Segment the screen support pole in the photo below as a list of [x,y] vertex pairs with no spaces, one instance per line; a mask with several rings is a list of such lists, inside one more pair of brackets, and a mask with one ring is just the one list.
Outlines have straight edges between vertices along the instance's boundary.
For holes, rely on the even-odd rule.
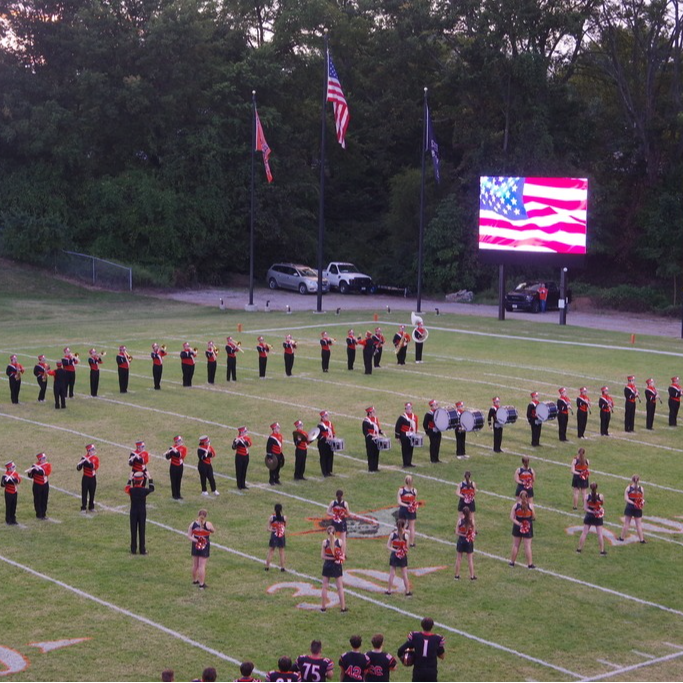
[[568,302],[567,297],[567,267],[562,267],[560,274],[560,283],[559,304],[560,308],[559,323],[561,325],[566,325],[567,309]]
[[498,319],[501,321],[505,320],[505,267],[503,264],[499,264],[499,280],[498,284],[499,304]]

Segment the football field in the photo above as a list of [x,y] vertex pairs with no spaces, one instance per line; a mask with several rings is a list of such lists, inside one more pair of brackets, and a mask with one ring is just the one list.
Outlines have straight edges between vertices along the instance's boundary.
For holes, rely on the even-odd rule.
[[[406,366],[399,366],[389,343],[379,369],[366,377],[359,351],[354,372],[347,371],[344,339],[350,326],[359,334],[380,325],[389,341],[402,322],[411,330],[409,313],[366,312],[245,314],[128,295],[89,292],[61,283],[13,272],[0,283],[3,359],[16,352],[25,369],[20,406],[10,404],[7,377],[0,382],[1,464],[13,459],[22,475],[42,450],[53,464],[48,522],[34,518],[30,479],[19,485],[18,527],[0,526],[0,674],[11,680],[159,680],[161,669],[174,668],[177,681],[197,678],[205,666],[216,666],[220,681],[239,678],[239,661],[253,660],[262,678],[283,654],[296,658],[316,637],[335,664],[354,633],[362,636],[365,651],[374,633],[384,633],[386,649],[393,653],[424,616],[431,616],[446,641],[446,659],[439,664],[439,680],[658,681],[683,679],[683,596],[679,576],[683,553],[683,426],[668,427],[667,388],[671,376],[683,374],[681,340],[639,336],[635,344],[623,333],[427,313],[424,364],[415,364],[411,343]],[[432,398],[447,406],[460,401],[486,415],[493,395],[520,411],[517,423],[505,426],[502,455],[493,453],[490,429],[467,433],[467,460],[456,460],[454,432],[444,434],[440,464],[430,464],[428,446],[415,450],[413,476],[419,499],[416,546],[408,555],[414,595],[385,594],[389,566],[386,542],[396,520],[396,494],[405,476],[393,427],[408,400],[421,420]],[[341,614],[334,600],[325,613],[320,612],[321,560],[327,506],[339,487],[357,519],[351,521],[344,572],[348,613]],[[577,440],[575,416],[570,416],[569,443],[559,443],[556,422],[544,423],[540,448],[532,448],[525,415],[530,391],[538,391],[542,401],[554,401],[562,385],[574,400],[583,385],[593,402],[586,440]],[[605,497],[607,556],[600,556],[594,532],[580,555],[575,552],[584,513],[572,510],[570,463],[580,445],[586,449],[592,477]],[[137,440],[145,440],[156,490],[148,499],[147,556],[129,554],[128,457]],[[509,566],[515,469],[526,454],[535,470],[534,570],[527,569],[522,550],[515,568]],[[325,408],[346,447],[335,454],[333,479],[322,479],[315,445],[309,449],[305,482],[293,481],[293,422],[299,419],[311,430]],[[474,561],[478,580],[454,580],[456,497],[453,491],[467,469],[478,486]],[[67,344],[80,355],[75,394],[64,410],[54,410],[51,385],[45,403],[38,403],[32,367],[41,352],[53,367]],[[644,403],[637,406],[635,433],[623,432],[623,385],[631,373],[643,393],[646,378],[654,376],[661,395],[653,431],[646,431]],[[205,506],[215,527],[204,592],[192,585],[188,526]],[[645,489],[644,525],[647,543],[641,546],[633,532],[619,543],[626,485],[637,472]],[[263,571],[268,542],[267,520],[278,502],[288,518],[286,572]],[[368,473],[361,421],[372,404],[393,447],[380,455],[380,473]],[[81,514],[79,460],[92,441],[101,460],[94,514]],[[263,456],[270,423],[282,424],[286,462],[280,487],[270,486]],[[199,436],[211,436],[219,496],[202,497],[196,467]],[[253,440],[246,492],[236,490],[232,442],[240,425],[247,425]],[[171,499],[166,451],[180,433],[188,447],[181,501]],[[600,437],[597,400],[604,384],[617,400],[609,437]],[[182,387],[179,354],[185,340],[200,351],[192,388]],[[106,351],[98,398],[89,397],[87,351]],[[128,394],[119,393],[114,359],[120,343],[133,355]],[[227,382],[223,347],[228,333],[242,341],[235,382]],[[161,391],[153,390],[150,355],[152,342],[168,345]],[[208,385],[203,352],[210,338],[221,348],[216,384]],[[319,337],[323,329],[336,339],[329,374],[321,373]],[[298,345],[292,378],[285,375],[281,348],[285,334],[292,334]],[[273,346],[265,380],[258,380],[256,346],[260,334]],[[400,665],[391,680],[410,680],[412,671]]]

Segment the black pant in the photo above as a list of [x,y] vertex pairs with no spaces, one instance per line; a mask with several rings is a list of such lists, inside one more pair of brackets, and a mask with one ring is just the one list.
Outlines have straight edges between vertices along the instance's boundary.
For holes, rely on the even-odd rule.
[[466,431],[462,429],[455,429],[456,445],[456,456],[462,456],[466,455]]
[[21,385],[21,379],[16,377],[9,377],[9,382],[11,401],[12,404],[19,404],[19,396]]
[[534,419],[530,422],[531,432],[531,446],[539,446],[542,427],[542,423]]
[[413,447],[410,441],[409,437],[402,433],[399,438],[400,438],[402,455],[403,467],[408,467],[412,466],[413,451]]
[[430,443],[430,462],[439,462],[439,455],[442,436],[441,432],[428,431],[428,436]]
[[290,354],[284,353],[284,359],[285,371],[287,376],[291,376],[294,362],[294,354]]
[[493,426],[493,448],[494,452],[502,452],[502,447],[503,427],[499,427]]
[[55,408],[58,409],[62,408],[66,408],[66,393],[67,391],[66,386],[55,385],[53,388],[54,397],[55,401]]
[[668,402],[669,408],[669,426],[677,426],[677,416],[679,411],[680,405],[680,401],[676,401],[670,398]]
[[49,483],[42,484],[38,484],[34,482],[33,487],[34,508],[38,519],[44,519],[47,515],[47,509],[49,494]]
[[368,466],[368,470],[372,472],[378,471],[379,459],[379,449],[374,439],[369,435],[365,436],[366,446],[366,450]]
[[227,361],[227,381],[231,380],[236,381],[236,357],[228,356]]
[[601,410],[600,415],[600,431],[601,435],[609,436],[609,427],[611,416],[611,411]]
[[217,366],[217,361],[207,361],[207,380],[209,384],[215,384],[215,378]]
[[67,379],[68,398],[74,398],[74,389],[75,385],[76,375],[75,371],[70,371],[66,373]]
[[235,465],[237,484],[238,489],[242,489],[246,488],[246,479],[247,471],[249,463],[249,456],[235,455]]
[[97,485],[97,481],[96,477],[91,477],[83,476],[81,489],[82,497],[82,502],[81,511],[86,510],[86,504],[88,502],[87,509],[91,511],[94,510],[94,499]]
[[365,374],[372,374],[372,366],[374,351],[373,353],[372,347],[368,352],[366,347],[363,352],[363,357],[365,372]]
[[355,359],[356,353],[355,349],[347,348],[347,366],[348,370],[353,370],[354,368]]
[[183,387],[191,387],[195,368],[196,367],[192,364],[181,363]]
[[46,393],[48,382],[40,378],[37,378],[39,389],[38,401],[44,401]]
[[172,498],[177,500],[181,498],[181,484],[183,476],[184,467],[182,464],[178,466],[171,464],[169,470],[172,494]]
[[585,437],[584,436],[587,424],[588,414],[586,411],[578,410],[576,415],[577,419],[577,434],[579,438]]
[[624,430],[627,432],[634,432],[635,415],[636,407],[635,402],[627,401],[625,407]]
[[161,382],[163,371],[163,365],[154,365],[153,363],[152,369],[154,388],[156,390],[161,390]]
[[295,451],[295,456],[294,479],[299,480],[304,478],[307,456],[307,449],[305,450],[297,448]]
[[318,447],[321,471],[324,478],[325,477],[332,475],[334,454],[331,448],[325,439],[320,439],[318,442]]
[[118,376],[120,393],[127,393],[128,386],[129,380],[129,369],[118,367]]
[[373,364],[375,368],[379,368],[380,366],[383,349],[380,347],[375,351],[373,359]]
[[558,424],[558,433],[560,441],[567,441],[567,435],[568,420],[569,418],[568,413],[558,412],[557,418]]
[[90,390],[91,396],[96,397],[98,394],[99,383],[100,375],[99,371],[90,371]]
[[322,372],[328,372],[330,360],[331,352],[328,350],[321,351]]
[[646,406],[646,429],[651,430],[653,429],[654,420],[656,408],[656,402],[652,401],[647,401]]
[[422,361],[423,345],[423,343],[420,343],[416,342],[415,347],[415,358],[416,362]]
[[269,470],[269,484],[280,484],[280,472],[284,464],[284,455],[282,454],[273,455],[277,460],[277,467],[272,470]]
[[266,355],[266,357],[259,356],[259,377],[263,378],[264,377],[266,376],[266,372],[267,362],[268,359]]
[[131,550],[132,553],[136,553],[138,548],[138,536],[139,538],[139,550],[141,554],[146,554],[145,539],[146,517],[146,507],[135,508],[131,508],[130,513]]
[[405,365],[407,350],[407,345],[405,345],[397,351],[397,364],[401,365]]
[[200,460],[198,464],[198,470],[199,474],[202,493],[207,491],[207,480],[213,493],[216,491],[216,486],[213,472],[213,468],[211,464],[204,461]]
[[16,516],[16,510],[17,506],[18,494],[16,493],[9,493],[5,491],[6,519],[6,523],[12,525],[17,523]]

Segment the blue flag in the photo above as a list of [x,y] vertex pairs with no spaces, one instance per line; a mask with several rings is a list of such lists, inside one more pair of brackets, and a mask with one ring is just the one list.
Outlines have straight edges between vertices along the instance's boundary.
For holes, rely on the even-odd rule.
[[440,183],[440,167],[439,148],[434,136],[432,123],[428,105],[425,101],[426,123],[426,132],[425,151],[428,151],[431,155],[433,163],[435,179],[437,183]]

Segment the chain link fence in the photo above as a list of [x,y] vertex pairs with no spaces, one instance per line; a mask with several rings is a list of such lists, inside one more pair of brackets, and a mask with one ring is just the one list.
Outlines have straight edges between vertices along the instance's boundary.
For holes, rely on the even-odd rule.
[[128,267],[82,253],[63,250],[55,255],[54,266],[56,271],[63,275],[81,280],[95,286],[113,289],[133,291],[132,268]]

